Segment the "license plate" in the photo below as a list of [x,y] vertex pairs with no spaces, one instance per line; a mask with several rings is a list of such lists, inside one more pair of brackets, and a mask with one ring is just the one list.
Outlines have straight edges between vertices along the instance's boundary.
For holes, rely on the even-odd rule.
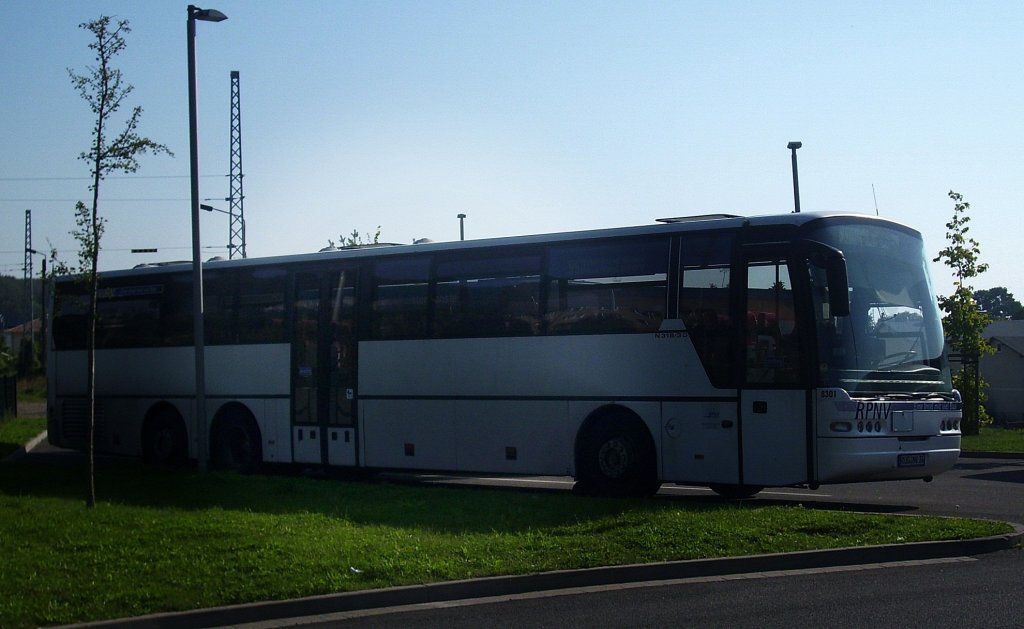
[[916,454],[902,454],[898,455],[898,467],[915,467],[924,466],[926,463],[926,459],[927,455],[923,453]]

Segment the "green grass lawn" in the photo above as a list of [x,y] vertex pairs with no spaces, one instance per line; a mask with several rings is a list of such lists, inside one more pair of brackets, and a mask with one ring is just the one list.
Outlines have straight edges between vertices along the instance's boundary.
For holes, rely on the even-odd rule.
[[987,426],[981,428],[979,436],[963,436],[960,448],[965,451],[1020,452],[1024,452],[1024,429],[1008,429],[997,427]]
[[568,494],[410,486],[350,480],[316,480],[290,476],[242,476],[216,473],[162,472],[127,464],[102,468],[98,478],[99,505],[91,511],[84,507],[85,472],[81,469],[0,463],[0,550],[4,563],[0,576],[0,627],[15,627],[77,622],[228,604],[467,578],[610,565],[940,539],[959,539],[1008,532],[1004,524],[964,520],[830,512],[799,507],[762,506],[709,499],[639,500],[583,498]]

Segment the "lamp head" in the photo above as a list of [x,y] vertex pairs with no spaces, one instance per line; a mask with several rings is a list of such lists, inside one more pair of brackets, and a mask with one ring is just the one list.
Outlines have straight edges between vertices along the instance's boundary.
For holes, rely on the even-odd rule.
[[802,142],[796,141],[792,142],[789,142],[787,146],[788,149],[794,150],[798,149],[802,147]]
[[223,13],[215,9],[202,9],[193,5],[189,5],[188,8],[190,18],[201,21],[220,22],[226,20],[227,16]]

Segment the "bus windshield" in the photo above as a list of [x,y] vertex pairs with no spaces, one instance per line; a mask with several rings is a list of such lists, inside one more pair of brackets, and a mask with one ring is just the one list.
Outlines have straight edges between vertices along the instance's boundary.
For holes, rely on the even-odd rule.
[[941,319],[927,269],[927,262],[921,238],[916,233],[889,226],[857,223],[826,223],[810,233],[810,238],[842,251],[846,259],[849,282],[850,316],[830,317],[825,270],[809,264],[818,346],[818,386],[843,388],[854,398],[902,394],[908,397],[924,397],[951,392],[950,371],[945,353]]

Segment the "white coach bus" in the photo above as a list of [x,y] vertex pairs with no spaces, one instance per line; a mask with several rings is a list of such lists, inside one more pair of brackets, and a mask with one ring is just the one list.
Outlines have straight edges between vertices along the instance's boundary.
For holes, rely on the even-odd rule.
[[[248,470],[267,462],[388,469],[574,476],[580,488],[599,493],[644,495],[666,482],[705,485],[726,496],[752,495],[764,487],[900,479],[929,479],[953,466],[959,454],[961,399],[951,384],[941,325],[921,236],[906,226],[867,215],[801,213],[747,218],[721,215],[668,219],[649,226],[447,243],[371,247],[269,258],[204,263],[207,412],[212,465]],[[174,465],[197,455],[191,265],[167,264],[101,274],[97,327],[97,449]],[[60,447],[86,446],[86,301],[83,283],[68,277],[57,281],[49,367],[49,440]]]

